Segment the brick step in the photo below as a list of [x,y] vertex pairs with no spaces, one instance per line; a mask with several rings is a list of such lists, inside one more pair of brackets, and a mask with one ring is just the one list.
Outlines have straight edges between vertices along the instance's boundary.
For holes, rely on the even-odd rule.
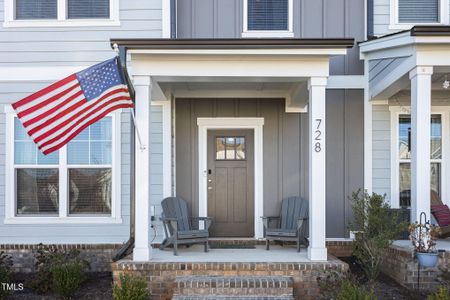
[[[178,296],[189,297],[197,297],[193,299],[209,297],[213,298],[218,296],[231,297],[239,296],[238,299],[244,296],[253,299],[273,299],[284,298],[291,299],[293,295],[293,278],[284,276],[230,276],[185,276],[176,278],[175,283],[174,297]],[[177,300],[182,298],[173,298]]]
[[275,296],[216,296],[218,295],[210,296],[204,296],[198,295],[196,296],[175,296],[171,299],[176,300],[216,300],[214,299],[221,300],[234,300],[238,299],[249,300],[294,300],[294,296],[279,296],[281,297]]

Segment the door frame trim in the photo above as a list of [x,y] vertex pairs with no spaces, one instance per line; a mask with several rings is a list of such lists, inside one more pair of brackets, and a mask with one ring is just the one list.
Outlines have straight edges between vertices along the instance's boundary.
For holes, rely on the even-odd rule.
[[263,216],[263,132],[264,118],[197,118],[198,132],[198,162],[199,216],[203,217],[207,217],[207,131],[213,129],[254,129],[254,228],[255,238],[263,238],[263,224],[259,217]]

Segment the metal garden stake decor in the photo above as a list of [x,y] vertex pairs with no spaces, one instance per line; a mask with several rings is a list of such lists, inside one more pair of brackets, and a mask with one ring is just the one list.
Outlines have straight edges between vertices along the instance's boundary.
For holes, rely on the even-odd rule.
[[436,250],[436,238],[438,235],[439,227],[431,224],[424,212],[423,211],[420,215],[419,223],[415,223],[410,225],[409,230],[410,235],[409,237],[415,250],[416,256],[418,260],[418,288],[420,288],[420,268],[422,267],[426,268],[433,267],[437,264],[438,258],[438,253]]

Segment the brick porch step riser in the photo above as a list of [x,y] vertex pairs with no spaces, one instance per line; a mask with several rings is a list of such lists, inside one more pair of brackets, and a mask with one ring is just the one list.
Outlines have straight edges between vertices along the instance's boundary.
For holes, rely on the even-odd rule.
[[235,288],[229,287],[227,288],[197,288],[181,289],[177,290],[176,295],[186,295],[184,296],[198,295],[213,296],[211,295],[234,296],[292,296],[293,292],[293,288]]
[[243,300],[294,300],[294,296],[277,297],[279,296],[203,296],[198,295],[194,296],[175,296],[171,299],[176,300],[234,300],[238,299]]

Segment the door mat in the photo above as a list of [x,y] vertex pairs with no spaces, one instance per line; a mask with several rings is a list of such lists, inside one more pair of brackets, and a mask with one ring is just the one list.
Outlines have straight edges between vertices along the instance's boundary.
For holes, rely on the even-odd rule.
[[256,249],[255,245],[247,244],[211,244],[210,247],[212,249]]

